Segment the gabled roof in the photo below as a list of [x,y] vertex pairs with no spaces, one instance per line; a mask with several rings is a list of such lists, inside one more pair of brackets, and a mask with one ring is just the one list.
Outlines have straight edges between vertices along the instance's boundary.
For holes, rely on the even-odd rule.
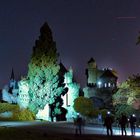
[[64,65],[62,65],[64,64],[60,62],[59,67],[60,65],[60,71],[64,73],[68,72],[68,71]]
[[114,74],[111,70],[107,69],[108,70],[105,70],[101,76],[99,77],[101,78],[105,78],[107,77],[112,78],[110,77],[119,78],[115,75]]
[[60,69],[58,73],[59,77],[63,77],[66,72],[68,72],[68,71],[63,64],[64,63],[59,62],[61,63],[59,63]]

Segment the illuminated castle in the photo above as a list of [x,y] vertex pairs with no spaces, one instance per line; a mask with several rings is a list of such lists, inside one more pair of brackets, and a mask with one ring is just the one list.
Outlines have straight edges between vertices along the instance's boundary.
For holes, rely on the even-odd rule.
[[91,87],[95,87],[96,86],[99,88],[107,88],[113,90],[115,88],[116,88],[117,83],[117,79],[116,72],[110,69],[104,69],[102,70],[98,69],[98,68],[94,59],[92,57],[88,62],[88,68],[86,70],[87,82],[87,86]]
[[98,69],[97,65],[94,59],[92,57],[88,62],[88,66],[86,70],[87,82],[87,87],[83,89],[85,98],[86,97],[94,99],[93,100],[93,102],[97,108],[110,108],[112,105],[112,95],[117,88],[117,75],[115,71],[111,69],[105,68],[107,69],[100,70],[102,69]]

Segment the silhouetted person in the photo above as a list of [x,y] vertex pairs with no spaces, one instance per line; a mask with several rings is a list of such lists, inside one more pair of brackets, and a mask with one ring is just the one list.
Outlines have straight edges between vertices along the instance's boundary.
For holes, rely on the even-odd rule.
[[80,136],[82,133],[81,132],[82,124],[83,122],[82,117],[81,117],[78,115],[75,121],[76,128],[75,131],[76,135],[77,135],[79,131]]
[[[126,128],[127,122],[128,124],[128,119],[126,115],[122,114],[120,120],[119,118],[119,122],[121,129],[122,137],[125,132],[125,137],[127,135]],[[123,132],[124,132],[124,133],[123,134]]]
[[[106,126],[107,134],[108,136],[111,135],[112,137],[113,133],[112,127],[113,121],[113,119],[110,114],[107,114],[104,121],[104,126]],[[109,132],[110,130],[110,133]]]
[[134,135],[135,135],[135,129],[136,117],[133,115],[131,115],[129,121],[131,130],[131,134]]

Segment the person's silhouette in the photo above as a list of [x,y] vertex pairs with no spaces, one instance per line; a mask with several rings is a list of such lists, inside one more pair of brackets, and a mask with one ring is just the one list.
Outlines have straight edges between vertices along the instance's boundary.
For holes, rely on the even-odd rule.
[[131,134],[134,135],[135,135],[135,125],[136,121],[136,117],[133,113],[133,115],[131,115],[129,121],[131,130]]
[[80,136],[82,134],[81,129],[83,121],[81,116],[80,118],[80,115],[77,115],[76,122],[75,123],[76,127],[75,131],[76,135],[77,135],[79,131]]
[[[121,129],[122,136],[123,136],[125,132],[125,137],[127,135],[126,128],[126,126],[128,122],[127,116],[123,114],[121,114],[121,116],[119,120],[119,122]],[[123,132],[124,132],[124,133],[123,134]]]
[[[113,122],[113,118],[111,117],[110,113],[107,113],[107,114],[104,121],[104,126],[106,126],[107,134],[108,136],[111,135],[112,137],[113,133],[112,126]],[[110,133],[109,132],[110,130]]]

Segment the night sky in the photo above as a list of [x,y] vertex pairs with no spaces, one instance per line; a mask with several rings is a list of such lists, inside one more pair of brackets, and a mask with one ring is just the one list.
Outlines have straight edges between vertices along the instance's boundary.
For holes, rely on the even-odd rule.
[[52,30],[54,39],[56,41],[57,49],[60,54],[61,61],[67,68],[72,67],[78,82],[83,86],[86,82],[85,69],[87,65],[87,61],[92,57],[95,59],[99,68],[110,67],[114,69],[118,72],[119,80],[120,81],[126,80],[129,75],[136,74],[140,72],[140,46],[135,46],[138,34],[140,30],[140,0],[0,0],[0,89],[9,82],[10,75],[12,67],[14,68],[16,78],[26,75],[28,68],[28,63],[30,59],[35,40],[39,37],[39,30],[43,23],[47,21]]

